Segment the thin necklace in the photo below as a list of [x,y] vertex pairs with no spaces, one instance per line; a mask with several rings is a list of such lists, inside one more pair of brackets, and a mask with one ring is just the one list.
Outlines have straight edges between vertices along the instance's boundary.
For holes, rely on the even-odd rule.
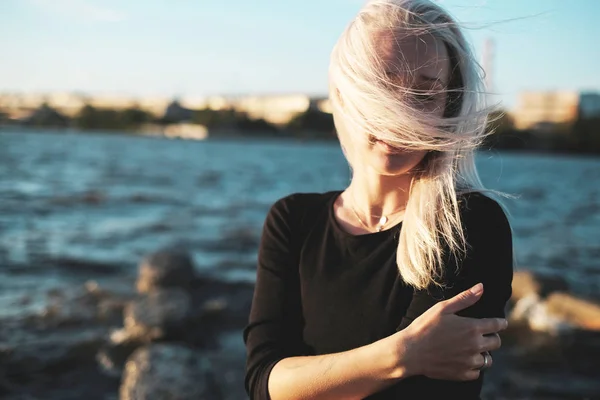
[[[405,207],[404,207],[387,215],[382,215],[376,228],[377,232],[381,232],[386,224],[390,221],[388,217],[396,214],[400,212],[405,210]],[[351,208],[356,217],[360,223],[366,230],[371,231],[373,228],[364,223],[363,221],[360,217],[354,206],[354,199],[352,195],[352,203],[350,208]]]

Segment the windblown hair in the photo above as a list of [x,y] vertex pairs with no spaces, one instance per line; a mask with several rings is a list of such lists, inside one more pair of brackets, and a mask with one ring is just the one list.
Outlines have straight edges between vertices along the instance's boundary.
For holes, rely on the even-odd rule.
[[[414,173],[397,251],[397,264],[404,281],[417,289],[425,289],[431,285],[444,286],[444,258],[451,253],[458,262],[465,255],[467,246],[459,211],[458,196],[462,193],[485,190],[479,178],[474,161],[474,151],[481,144],[490,110],[486,107],[483,73],[458,25],[447,12],[434,2],[426,0],[373,0],[368,2],[346,29],[333,49],[329,70],[330,96],[336,129],[345,155],[352,169],[356,169],[361,160],[354,155],[353,145],[370,136],[403,148],[429,151]],[[447,49],[450,65],[450,79],[446,89],[447,99],[442,118],[420,110],[414,99],[424,94],[398,82],[390,77],[382,60],[377,39],[383,34],[399,40],[408,35],[431,35],[444,43]],[[414,73],[407,64],[405,74],[410,76]]]

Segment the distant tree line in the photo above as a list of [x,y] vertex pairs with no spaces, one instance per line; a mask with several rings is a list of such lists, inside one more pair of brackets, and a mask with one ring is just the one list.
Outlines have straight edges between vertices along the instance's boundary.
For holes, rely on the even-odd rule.
[[312,137],[318,136],[324,138],[335,139],[337,136],[335,132],[335,128],[332,114],[323,112],[317,109],[309,108],[306,112],[298,114],[290,120],[287,126],[289,130],[299,136],[300,136],[312,133]]
[[261,118],[255,119],[250,117],[245,113],[229,108],[218,110],[206,109],[195,110],[192,114],[191,122],[206,126],[211,131],[218,135],[224,131],[237,131],[251,133],[257,135],[275,136],[283,133],[283,129]]
[[21,121],[22,125],[29,127],[66,128],[70,127],[85,130],[127,130],[136,129],[146,123],[152,122],[154,119],[152,115],[138,108],[134,107],[121,110],[102,108],[97,108],[90,105],[84,106],[76,115],[71,118],[59,112],[45,103]]
[[[146,124],[154,124],[160,126],[183,122],[203,125],[208,128],[210,136],[230,135],[233,131],[242,136],[259,136],[290,137],[312,139],[337,139],[332,115],[313,108],[296,115],[284,126],[276,126],[263,119],[250,118],[247,114],[231,109],[212,110],[207,108],[198,110],[185,109],[176,100],[167,109],[163,116],[157,117],[135,106],[120,110],[94,107],[86,104],[73,118],[65,116],[46,104],[41,106],[21,122],[24,126],[62,128],[70,127],[85,130],[140,131]],[[600,117],[588,118],[579,117],[573,124],[549,125],[543,129],[529,130],[520,130],[516,128],[511,117],[500,110],[491,114],[487,128],[488,135],[484,142],[483,148],[497,149],[600,154]],[[0,112],[0,124],[8,122],[7,115]]]
[[154,117],[149,113],[136,107],[132,107],[121,110],[108,109],[100,108],[96,108],[90,105],[85,105],[73,119],[73,126],[77,128],[85,130],[90,129],[115,130],[133,130],[138,128],[144,124],[154,122]]
[[572,123],[547,125],[538,129],[532,129],[524,130],[516,128],[511,116],[501,111],[490,114],[487,130],[488,134],[484,143],[484,148],[499,149],[555,152],[600,154],[600,117],[584,117],[580,116]]
[[163,115],[157,117],[146,111],[134,106],[124,109],[97,108],[91,105],[86,105],[75,115],[71,118],[59,112],[46,104],[33,111],[30,116],[20,121],[21,125],[32,127],[65,128],[73,128],[84,130],[139,131],[149,124],[160,126],[178,123],[186,123],[199,124],[205,126],[209,129],[211,136],[227,135],[238,131],[241,135],[262,136],[285,136],[316,137],[322,136],[333,137],[333,120],[330,114],[315,110],[311,110],[297,115],[285,126],[276,126],[261,118],[251,118],[245,113],[237,111],[231,108],[216,110],[206,108],[197,110],[186,109],[176,101],[169,105]]

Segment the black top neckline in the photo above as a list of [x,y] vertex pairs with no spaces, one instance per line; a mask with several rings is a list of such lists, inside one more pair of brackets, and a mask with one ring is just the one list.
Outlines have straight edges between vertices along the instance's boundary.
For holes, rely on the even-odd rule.
[[337,191],[332,191],[328,202],[327,203],[327,208],[331,225],[334,227],[335,231],[344,237],[350,240],[356,240],[372,238],[376,237],[380,238],[386,235],[397,232],[402,226],[402,221],[390,227],[379,232],[374,232],[359,234],[353,234],[345,230],[339,223],[335,216],[334,205],[338,197],[342,194],[344,190],[335,190]]

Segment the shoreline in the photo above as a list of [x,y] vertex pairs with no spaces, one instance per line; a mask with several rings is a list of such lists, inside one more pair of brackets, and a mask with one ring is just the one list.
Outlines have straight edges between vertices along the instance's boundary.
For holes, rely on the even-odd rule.
[[[135,362],[134,349],[179,349],[183,341],[190,344],[189,350],[209,363],[214,386],[209,386],[209,398],[217,400],[247,399],[243,388],[245,349],[242,340],[242,330],[247,321],[254,287],[254,283],[234,283],[196,273],[191,281],[179,280],[191,297],[192,310],[204,310],[189,322],[188,329],[172,331],[168,337],[143,339],[131,348],[124,339],[133,327],[128,321],[132,305],[156,293],[165,293],[165,298],[155,305],[167,304],[179,296],[173,287],[162,287],[160,282],[143,283],[145,259],[140,264],[136,291],[133,277],[126,279],[125,289],[119,289],[90,280],[69,290],[47,293],[48,305],[42,313],[1,319],[0,334],[4,342],[0,355],[3,367],[0,371],[0,395],[10,400],[28,397],[61,400],[88,398],[115,399],[130,385],[149,385],[149,382],[125,377],[125,362]],[[494,368],[487,372],[482,396],[489,399],[567,399],[600,396],[600,382],[594,381],[592,367],[600,352],[600,303],[592,316],[598,323],[597,331],[563,325],[572,312],[564,312],[551,305],[551,298],[566,289],[566,284],[523,269],[515,274],[513,282],[513,296],[509,304],[509,329],[502,334],[503,347],[494,354]],[[544,306],[546,300],[551,313],[564,313],[558,326],[551,314],[544,314],[547,325],[540,325],[540,307]],[[157,358],[156,372],[169,367]],[[175,384],[160,382],[160,374],[152,384]],[[558,384],[568,378],[571,385]],[[162,268],[160,264],[151,264],[150,268]]]

